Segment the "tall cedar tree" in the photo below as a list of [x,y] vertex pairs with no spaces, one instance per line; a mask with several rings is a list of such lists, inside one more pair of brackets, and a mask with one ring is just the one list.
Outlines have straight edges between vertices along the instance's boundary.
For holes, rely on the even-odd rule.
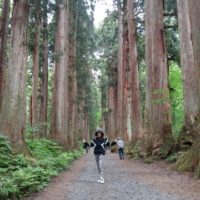
[[68,128],[69,142],[71,146],[74,146],[75,138],[74,134],[75,132],[76,127],[75,120],[77,108],[76,104],[77,90],[76,70],[76,61],[75,63],[76,57],[76,43],[77,15],[77,1],[75,0],[69,2],[68,10],[69,14],[69,25],[70,29],[69,40],[69,57],[68,62],[69,62],[68,66],[69,71],[68,72],[68,85],[69,89],[68,100],[69,104],[68,105]]
[[180,160],[177,164],[179,169],[184,170],[188,170],[193,171],[197,170],[200,165],[200,126],[199,128],[200,120],[200,59],[199,55],[200,49],[200,23],[199,19],[200,15],[200,1],[196,0],[178,0],[178,10],[179,26],[180,38],[181,60],[182,70],[183,74],[184,96],[185,123],[184,126],[183,133],[188,136],[189,135],[193,137],[194,143],[190,151],[186,154]]
[[42,30],[42,36],[43,40],[42,45],[42,59],[43,65],[42,63],[41,77],[42,81],[41,79],[40,100],[40,115],[39,120],[42,125],[41,136],[45,137],[46,135],[47,137],[47,117],[48,99],[48,22],[48,18],[47,14],[48,10],[48,0],[44,0],[43,6],[42,23],[43,23]]
[[171,127],[170,106],[169,102],[168,79],[168,74],[166,53],[164,36],[163,13],[163,6],[164,1],[156,0],[149,0],[145,2],[145,17],[146,41],[145,39],[146,47],[146,59],[147,71],[146,94],[146,104],[145,111],[147,134],[147,142],[146,146],[147,150],[151,152],[153,148],[159,147],[170,134],[171,132]]
[[38,124],[38,91],[39,87],[38,83],[39,73],[39,55],[40,47],[39,43],[40,39],[41,19],[41,15],[40,17],[41,12],[41,8],[40,1],[35,1],[35,27],[34,40],[33,59],[33,77],[32,84],[31,109],[31,124],[33,127]]
[[129,115],[132,115],[128,119],[130,118],[131,122],[127,124],[131,124],[131,130],[129,130],[129,136],[130,135],[131,135],[131,140],[134,141],[140,138],[141,138],[141,130],[142,126],[140,106],[140,98],[139,87],[138,60],[137,46],[136,41],[137,41],[136,30],[133,10],[134,12],[134,5],[133,0],[127,0],[127,13],[128,33],[128,43],[129,47],[128,48],[129,52],[128,57],[129,66],[130,70],[129,87],[130,92],[129,92],[131,97],[129,101],[132,103],[129,107],[131,110]]
[[118,65],[117,70],[118,74],[117,83],[117,119],[117,126],[116,131],[117,131],[116,135],[118,136],[123,134],[122,131],[122,121],[123,107],[122,102],[123,104],[123,76],[124,78],[123,69],[123,18],[122,7],[121,2],[118,2]]
[[8,24],[9,14],[10,0],[3,0],[2,5],[2,12],[0,20],[0,105],[1,107],[2,96],[3,98],[4,81],[4,69],[6,53],[6,49],[7,35]]
[[9,138],[13,145],[16,150],[21,150],[24,146],[24,135],[25,125],[26,99],[25,95],[26,79],[27,50],[27,30],[28,8],[28,0],[15,0],[14,2],[11,29],[11,38],[10,43],[8,63],[6,71],[5,82],[5,89],[2,101],[2,108],[0,114],[0,132],[4,134]]
[[63,145],[68,143],[67,137],[68,138],[67,132],[68,128],[68,87],[67,89],[68,83],[68,52],[69,54],[68,43],[69,39],[68,38],[69,34],[68,23],[68,15],[67,8],[69,4],[69,0],[63,0],[61,1],[57,1],[57,15],[56,24],[57,22],[55,41],[55,64],[54,87],[53,91],[52,114],[52,119],[50,135],[53,139],[56,139],[59,143],[63,144]]

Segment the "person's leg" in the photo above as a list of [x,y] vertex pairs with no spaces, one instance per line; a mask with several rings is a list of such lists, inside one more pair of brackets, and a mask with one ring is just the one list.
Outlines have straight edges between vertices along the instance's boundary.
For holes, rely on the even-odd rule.
[[97,182],[104,183],[103,173],[104,161],[104,155],[100,155],[99,158],[99,166],[100,180]]
[[100,159],[100,155],[99,154],[95,154],[95,156],[97,167],[99,173],[100,175],[100,161],[99,163]]
[[118,151],[119,151],[119,158],[122,159],[122,149],[120,147]]
[[121,152],[122,150],[122,158],[124,161],[124,149],[122,148]]
[[120,158],[121,159],[120,151],[120,147],[118,150],[119,159]]
[[99,168],[100,176],[102,177],[103,176],[103,172],[104,160],[104,155],[100,155],[99,158]]

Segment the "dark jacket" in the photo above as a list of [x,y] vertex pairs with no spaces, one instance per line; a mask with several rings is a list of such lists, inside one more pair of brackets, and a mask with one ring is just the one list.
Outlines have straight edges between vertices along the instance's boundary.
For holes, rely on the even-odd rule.
[[83,149],[87,149],[89,146],[90,145],[86,142],[84,142],[83,145]]
[[92,147],[94,147],[94,154],[100,154],[105,155],[105,148],[108,144],[108,139],[106,138],[97,138],[93,139],[90,145]]

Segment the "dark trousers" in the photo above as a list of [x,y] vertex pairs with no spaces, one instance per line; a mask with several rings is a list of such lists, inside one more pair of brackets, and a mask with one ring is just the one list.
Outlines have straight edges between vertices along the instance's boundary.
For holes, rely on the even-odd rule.
[[124,159],[124,149],[122,148],[120,148],[118,149],[119,157],[121,160]]

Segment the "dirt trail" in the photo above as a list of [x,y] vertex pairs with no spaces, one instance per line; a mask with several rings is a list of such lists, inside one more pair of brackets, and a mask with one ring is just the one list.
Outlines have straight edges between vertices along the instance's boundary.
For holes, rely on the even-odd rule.
[[161,163],[146,165],[139,161],[127,160],[122,161],[118,159],[117,154],[107,154],[105,161],[105,170],[104,174],[105,180],[105,184],[100,184],[96,182],[98,177],[93,155],[89,154],[74,162],[70,169],[62,173],[57,177],[53,179],[49,186],[45,188],[42,192],[35,195],[26,200],[200,200],[200,181],[194,180],[187,175],[180,174],[170,169],[168,165]]

